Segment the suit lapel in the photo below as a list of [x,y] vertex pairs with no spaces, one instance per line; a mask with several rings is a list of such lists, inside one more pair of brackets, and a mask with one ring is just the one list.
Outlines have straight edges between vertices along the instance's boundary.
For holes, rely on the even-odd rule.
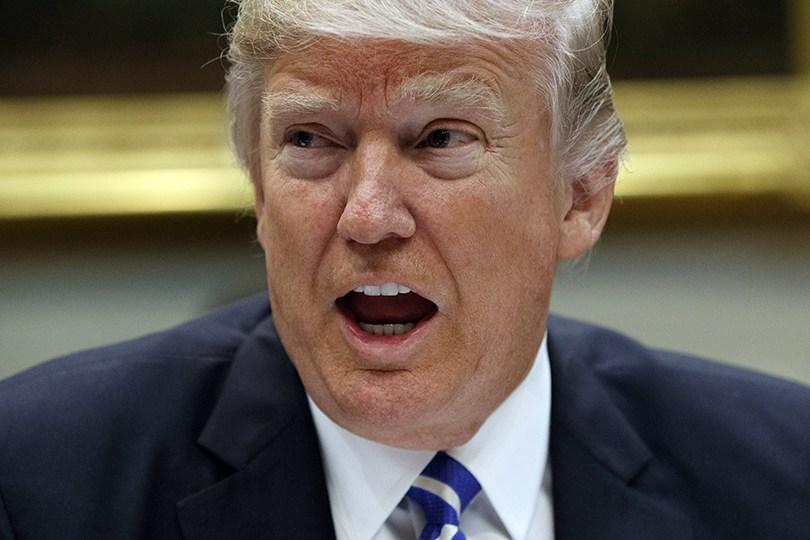
[[183,534],[188,538],[335,538],[318,442],[303,386],[278,339],[272,322],[269,317],[250,336],[235,355],[231,370],[219,399],[198,441],[201,446],[235,471],[221,481],[180,501],[176,507]]
[[583,327],[571,328],[568,322],[551,319],[549,325],[549,353],[552,375],[552,414],[550,448],[556,538],[581,540],[600,539],[655,538],[659,540],[692,538],[690,522],[680,509],[670,502],[679,489],[677,480],[669,476],[655,461],[651,451],[619,408],[597,375],[602,350],[598,347],[590,348],[590,340],[583,334]]

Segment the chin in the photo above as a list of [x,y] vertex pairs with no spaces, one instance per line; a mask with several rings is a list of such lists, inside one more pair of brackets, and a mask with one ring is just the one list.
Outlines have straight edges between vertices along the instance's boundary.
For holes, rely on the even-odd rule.
[[[336,406],[332,409],[323,409],[333,420],[346,429],[364,438],[387,445],[416,450],[427,449],[444,449],[463,444],[472,437],[480,424],[470,420],[469,410],[463,416],[464,422],[453,422],[454,408],[446,396],[454,394],[451,390],[439,390],[432,382],[416,381],[413,374],[405,372],[367,372],[352,374],[350,380],[341,383],[329,400]],[[462,409],[455,408],[456,415]]]

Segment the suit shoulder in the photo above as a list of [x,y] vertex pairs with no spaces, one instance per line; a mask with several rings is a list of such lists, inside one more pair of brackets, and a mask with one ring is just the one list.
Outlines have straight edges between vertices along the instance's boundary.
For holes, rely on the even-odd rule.
[[245,338],[261,321],[269,316],[269,307],[264,295],[249,298],[224,307],[204,316],[169,329],[122,342],[73,353],[37,365],[0,382],[0,395],[21,386],[36,385],[38,380],[62,377],[74,370],[91,377],[107,368],[115,367],[137,369],[140,365],[158,361],[209,358],[230,358]]
[[614,331],[564,319],[552,319],[549,323],[548,347],[552,374],[552,425],[557,427],[556,442],[573,441],[601,463],[641,490],[681,510],[706,537],[714,538],[765,537],[796,538],[807,532],[806,510],[810,504],[810,389],[801,385],[759,373],[680,354],[652,349]]
[[105,530],[104,537],[151,536],[156,529],[168,535],[176,528],[175,503],[221,478],[231,470],[196,443],[240,355],[269,324],[268,300],[255,297],[178,327],[128,342],[82,352],[43,364],[0,383],[0,485],[9,517],[21,531],[41,531],[39,537],[63,537],[69,531],[75,531],[75,537],[86,537],[90,526]]
[[[592,325],[557,318],[549,324],[549,353],[558,372],[557,383],[580,387],[580,395],[598,393],[628,421],[651,449],[660,456],[668,456],[683,470],[695,466],[695,462],[678,462],[690,456],[701,461],[703,482],[728,487],[743,479],[758,478],[765,483],[783,483],[783,493],[793,493],[795,500],[810,500],[807,487],[810,483],[810,388],[797,383],[757,372],[686,355],[649,348],[619,333]],[[576,398],[565,398],[568,407]]]
[[586,365],[601,379],[607,382],[638,379],[658,389],[675,388],[683,386],[719,389],[726,387],[740,392],[748,390],[773,394],[774,398],[810,400],[810,388],[801,384],[757,371],[690,355],[649,347],[619,332],[599,326],[559,317],[552,317],[549,322],[549,347],[557,355]]
[[44,363],[0,382],[0,419],[0,425],[10,423],[20,425],[23,417],[29,422],[86,422],[91,418],[100,418],[102,410],[109,416],[114,415],[116,408],[130,412],[149,411],[163,405],[165,400],[175,400],[212,389],[221,383],[236,352],[253,329],[270,315],[266,298],[253,297],[221,309],[203,317],[168,330],[121,343],[79,352]]
[[[685,453],[695,451],[687,446],[699,440],[705,456],[716,455],[720,459],[729,453],[747,454],[754,463],[769,463],[762,457],[779,455],[771,464],[783,463],[786,470],[800,471],[810,486],[810,388],[801,384],[758,372],[692,356],[649,348],[617,332],[596,326],[569,320],[556,318],[549,324],[549,353],[552,358],[552,372],[557,371],[556,383],[578,387],[583,392],[600,392],[627,418],[643,438],[652,444],[675,448],[682,446]],[[566,406],[572,405],[566,397]]]

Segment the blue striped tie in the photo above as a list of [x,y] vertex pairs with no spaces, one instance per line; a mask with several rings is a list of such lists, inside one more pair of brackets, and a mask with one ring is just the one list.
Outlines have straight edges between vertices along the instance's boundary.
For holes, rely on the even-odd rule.
[[408,491],[408,496],[424,509],[426,524],[418,540],[467,540],[459,528],[459,517],[482,487],[472,474],[462,465],[444,452],[439,452],[426,467]]

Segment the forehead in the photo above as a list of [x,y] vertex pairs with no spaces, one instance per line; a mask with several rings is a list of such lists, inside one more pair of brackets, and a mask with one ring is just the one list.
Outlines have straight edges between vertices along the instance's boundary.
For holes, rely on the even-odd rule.
[[265,91],[267,95],[314,92],[342,102],[381,93],[387,101],[435,99],[465,93],[478,101],[503,102],[510,92],[522,94],[529,90],[527,63],[515,47],[474,44],[450,47],[431,47],[403,42],[367,39],[348,41],[321,39],[305,50],[281,55],[265,72]]

